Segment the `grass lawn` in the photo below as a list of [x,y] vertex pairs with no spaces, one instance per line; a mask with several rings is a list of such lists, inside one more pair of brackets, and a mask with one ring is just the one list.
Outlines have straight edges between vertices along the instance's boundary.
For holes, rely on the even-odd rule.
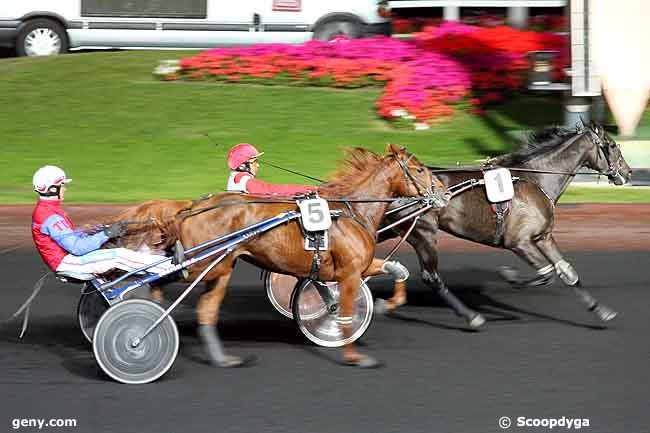
[[[187,57],[192,52],[146,51],[85,53],[45,58],[25,58],[0,60],[0,186],[0,203],[28,203],[36,199],[30,188],[33,171],[46,163],[61,165],[73,180],[66,202],[137,202],[155,198],[190,198],[223,189],[228,175],[225,159],[228,148],[239,142],[251,142],[265,152],[260,178],[270,181],[302,183],[303,179],[263,165],[264,159],[323,179],[335,168],[345,146],[364,146],[379,151],[389,142],[404,144],[424,162],[440,165],[474,162],[509,150],[512,132],[562,122],[561,106],[556,100],[546,97],[522,97],[489,111],[485,118],[462,114],[427,131],[394,128],[377,117],[374,106],[379,90],[348,90],[204,83],[165,83],[154,80],[150,74],[160,59]],[[616,201],[620,199],[650,202],[650,194],[636,190],[589,189],[568,192],[567,199],[578,201]]]

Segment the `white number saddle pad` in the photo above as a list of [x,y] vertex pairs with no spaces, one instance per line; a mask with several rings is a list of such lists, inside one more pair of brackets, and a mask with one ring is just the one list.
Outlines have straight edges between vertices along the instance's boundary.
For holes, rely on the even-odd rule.
[[327,201],[321,198],[302,200],[298,205],[301,213],[301,217],[304,229],[308,232],[323,231],[329,229],[332,223],[332,221]]
[[484,172],[484,177],[486,193],[489,201],[495,203],[511,200],[514,196],[514,191],[513,182],[510,171],[506,168],[496,168]]

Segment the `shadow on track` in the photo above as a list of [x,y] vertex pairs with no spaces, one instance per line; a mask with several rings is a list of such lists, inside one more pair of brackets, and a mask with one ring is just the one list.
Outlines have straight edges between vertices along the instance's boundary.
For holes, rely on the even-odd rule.
[[[523,292],[541,291],[548,290],[551,286],[538,288],[514,289],[504,282],[495,272],[477,268],[467,268],[446,273],[445,277],[449,282],[449,289],[464,303],[471,308],[485,315],[487,322],[514,322],[524,320],[523,315],[567,325],[589,329],[598,330],[608,329],[605,325],[565,318],[551,314],[520,307],[511,303],[507,303],[496,299],[493,294],[487,294],[491,290],[505,290],[518,292],[525,296]],[[455,330],[466,332],[477,332],[462,325],[457,325],[409,315],[408,307],[423,307],[447,309],[446,304],[436,296],[432,295],[431,291],[418,282],[408,294],[408,303],[402,308],[388,314],[387,317],[401,321],[425,325],[440,329]],[[378,285],[377,290],[373,287],[374,294],[378,296],[384,296],[391,293],[390,287]],[[566,290],[567,302],[576,301],[571,297],[567,286]],[[457,281],[476,281],[478,284],[459,283]],[[566,296],[563,292],[560,296]]]

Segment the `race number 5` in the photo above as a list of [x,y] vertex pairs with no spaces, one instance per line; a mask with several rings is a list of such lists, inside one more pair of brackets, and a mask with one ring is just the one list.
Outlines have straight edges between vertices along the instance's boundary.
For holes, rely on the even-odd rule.
[[301,216],[304,229],[310,232],[327,230],[331,225],[331,218],[328,205],[326,200],[319,198],[314,199],[310,199],[302,201],[298,204],[301,212]]

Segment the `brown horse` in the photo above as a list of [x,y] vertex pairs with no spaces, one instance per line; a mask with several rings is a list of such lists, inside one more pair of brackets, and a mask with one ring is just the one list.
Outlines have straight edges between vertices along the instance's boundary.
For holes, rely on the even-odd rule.
[[[309,278],[312,272],[313,252],[304,250],[304,239],[298,222],[293,220],[241,245],[206,274],[207,290],[200,298],[197,309],[200,336],[212,364],[218,366],[240,366],[242,359],[225,355],[216,330],[219,309],[236,261],[240,258],[270,271],[292,275],[298,278]],[[323,252],[318,277],[321,281],[336,281],[340,286],[339,323],[344,339],[352,335],[348,320],[353,314],[353,301],[362,278],[387,273],[383,260],[374,258],[377,228],[389,203],[384,202],[354,203],[348,206],[330,201],[330,208],[343,210],[346,214],[334,220],[329,230],[329,249]],[[332,181],[320,186],[319,193],[321,197],[377,198],[382,199],[404,196],[417,196],[429,192],[432,186],[432,174],[413,156],[400,147],[388,144],[385,157],[361,148],[349,149],[344,168],[335,175]],[[189,248],[287,211],[295,210],[295,203],[261,203],[252,196],[225,193],[196,204],[176,226],[177,235],[185,247]],[[353,342],[342,347],[342,359],[345,364],[363,367],[374,367],[379,363],[371,357],[358,352]],[[207,268],[208,263],[199,262],[189,267],[191,279]],[[229,206],[217,207],[225,201],[229,202]],[[204,212],[200,209],[211,209]]]
[[[505,216],[501,236],[496,223],[496,216],[490,205],[483,187],[472,188],[451,199],[446,207],[438,213],[429,213],[420,218],[408,241],[418,254],[424,282],[431,287],[461,316],[473,327],[480,327],[484,322],[482,316],[464,305],[447,288],[438,271],[437,228],[464,239],[499,248],[509,249],[536,270],[536,277],[522,278],[509,268],[502,269],[501,275],[510,283],[519,287],[544,285],[551,281],[554,273],[566,284],[572,287],[582,302],[602,321],[611,320],[617,313],[600,303],[581,285],[577,272],[563,257],[552,234],[555,205],[579,169],[585,167],[599,172],[616,185],[622,185],[630,180],[631,170],[626,162],[618,145],[605,131],[601,125],[593,123],[582,129],[571,130],[556,128],[547,128],[532,135],[517,152],[498,157],[489,162],[497,166],[510,167],[513,175],[522,179],[514,184],[515,195]],[[433,167],[432,172],[448,188],[465,181],[483,178],[479,170],[437,170]],[[406,302],[406,297],[397,292],[387,306],[392,309]],[[402,216],[398,213],[390,216],[388,222],[398,220]],[[390,237],[400,234],[398,230],[385,236]]]
[[[176,239],[167,235],[173,232],[179,213],[192,207],[194,202],[190,200],[152,200],[130,208],[110,218],[110,222],[120,221],[126,223],[126,234],[105,244],[104,248],[126,247],[133,250],[163,255],[170,255]],[[163,289],[160,283],[150,285],[150,295],[153,300],[160,303],[164,302]]]

